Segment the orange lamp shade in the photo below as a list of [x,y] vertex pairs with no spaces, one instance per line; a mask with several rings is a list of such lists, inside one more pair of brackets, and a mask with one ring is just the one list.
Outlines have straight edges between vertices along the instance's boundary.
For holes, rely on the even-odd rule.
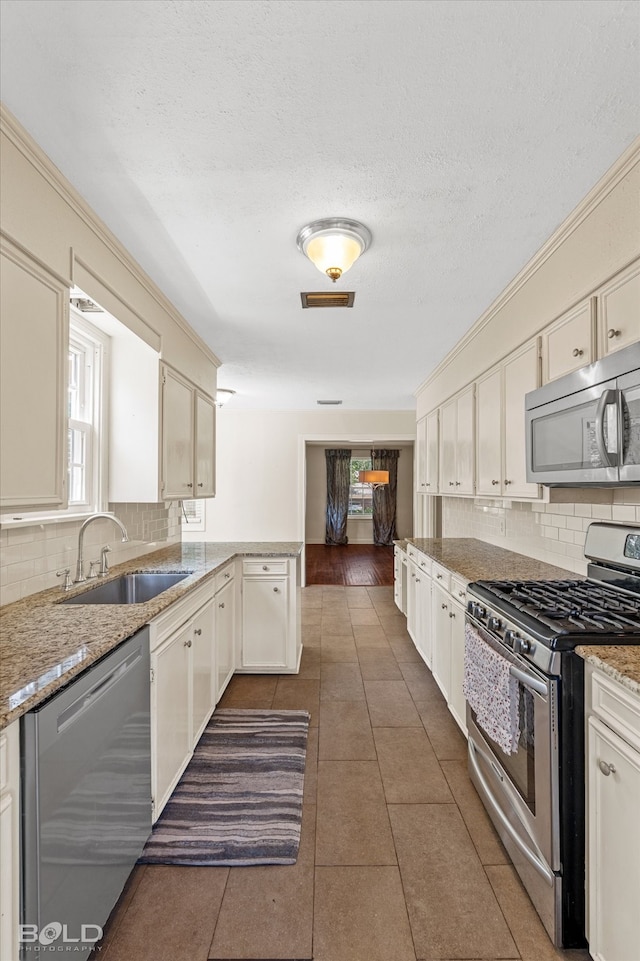
[[377,484],[381,484],[385,485],[389,483],[389,472],[382,470],[364,470],[358,472],[359,483]]

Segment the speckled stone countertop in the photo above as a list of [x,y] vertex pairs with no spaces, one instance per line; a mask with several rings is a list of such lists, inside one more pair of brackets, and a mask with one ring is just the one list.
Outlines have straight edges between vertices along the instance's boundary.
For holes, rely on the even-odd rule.
[[[211,577],[226,563],[237,556],[300,556],[303,545],[297,542],[193,542],[173,545],[113,567],[108,577],[89,581],[65,593],[56,588],[35,594],[0,608],[0,729],[43,701],[162,612],[166,608]],[[124,574],[140,571],[189,572],[188,577],[148,602],[128,605],[61,605],[61,601]]]
[[521,554],[504,549],[473,538],[408,538],[404,543],[415,547],[452,572],[469,581],[482,580],[501,580],[578,579],[580,575]]
[[631,691],[640,696],[640,646],[635,645],[627,646],[577,646],[576,651],[584,660],[593,665]]

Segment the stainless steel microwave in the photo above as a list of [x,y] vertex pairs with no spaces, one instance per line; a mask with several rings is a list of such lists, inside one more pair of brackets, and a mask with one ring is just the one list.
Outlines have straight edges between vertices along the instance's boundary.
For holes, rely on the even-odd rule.
[[634,486],[640,484],[640,341],[527,394],[525,398],[526,448],[527,454],[527,481],[550,486]]

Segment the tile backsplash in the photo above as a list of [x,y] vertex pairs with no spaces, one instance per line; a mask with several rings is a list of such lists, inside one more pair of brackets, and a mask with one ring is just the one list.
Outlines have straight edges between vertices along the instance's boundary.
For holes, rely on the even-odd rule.
[[567,503],[513,502],[476,498],[442,498],[442,537],[473,537],[493,544],[586,575],[587,564],[584,560],[584,545],[587,528],[593,521],[605,521],[623,523],[640,523],[640,493],[633,489],[625,488],[611,492],[611,503],[589,503],[590,492],[572,491],[575,500]]
[[[42,590],[56,586],[60,581],[56,576],[56,570],[69,568],[73,579],[77,557],[78,533],[82,522],[78,520],[62,520],[49,523],[0,529],[0,604],[6,604]],[[151,503],[121,503],[109,505],[109,510],[121,520],[127,529],[130,541],[122,543],[117,527],[107,519],[94,521],[86,530],[84,540],[85,574],[88,570],[89,561],[99,558],[101,547],[107,544],[112,548],[108,560],[112,566],[181,540],[179,502],[168,505]]]

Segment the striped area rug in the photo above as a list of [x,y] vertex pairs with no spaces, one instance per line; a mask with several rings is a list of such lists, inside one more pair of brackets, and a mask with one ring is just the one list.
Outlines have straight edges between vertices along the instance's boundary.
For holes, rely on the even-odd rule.
[[220,709],[215,712],[196,747],[193,757],[154,827],[139,862],[181,865],[230,866],[296,863],[300,837],[305,759],[310,715],[304,711],[285,711]]

